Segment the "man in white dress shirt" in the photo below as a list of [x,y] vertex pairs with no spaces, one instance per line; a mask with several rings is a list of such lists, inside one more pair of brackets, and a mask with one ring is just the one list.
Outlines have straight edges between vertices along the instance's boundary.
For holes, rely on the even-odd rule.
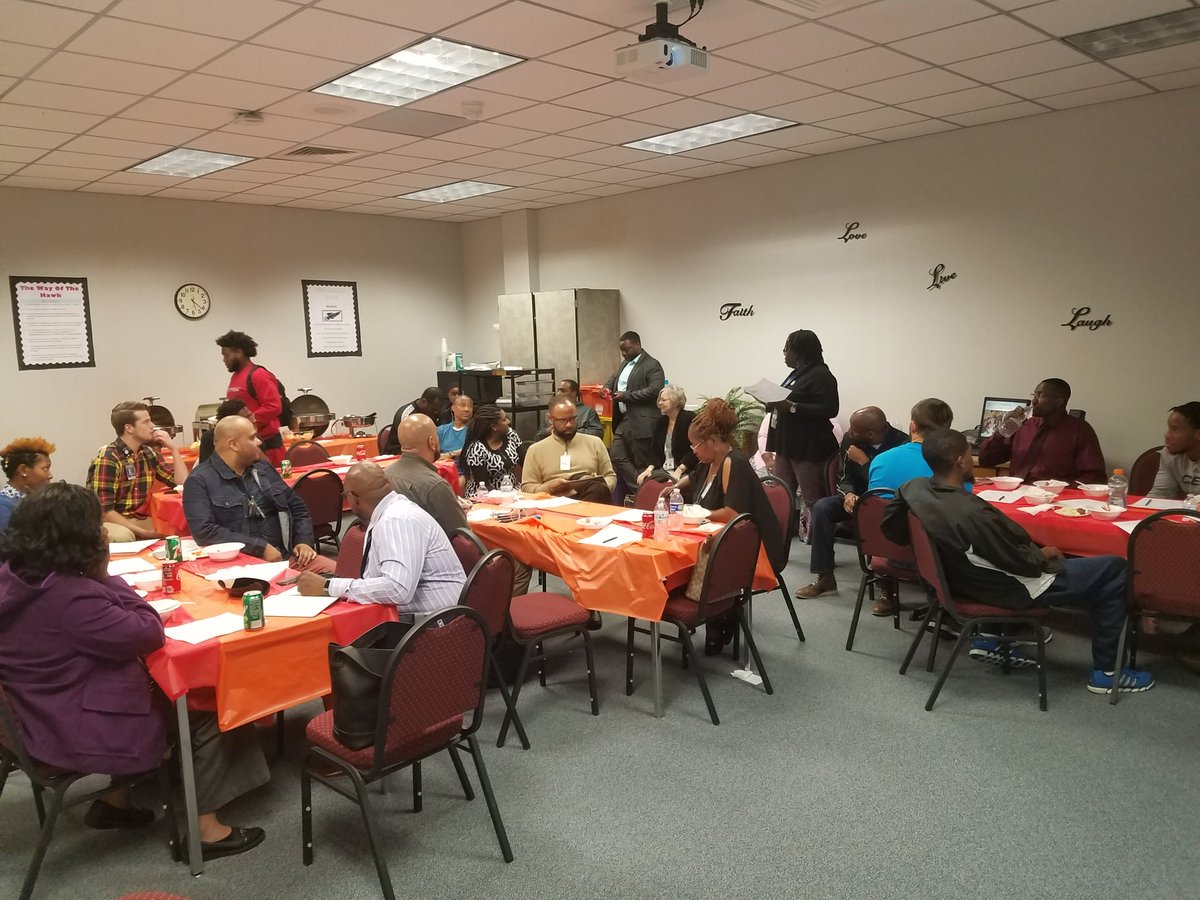
[[350,468],[345,481],[345,494],[352,512],[368,524],[364,541],[362,576],[358,578],[326,578],[312,573],[301,574],[297,584],[300,593],[307,596],[332,596],[359,603],[392,604],[400,611],[426,615],[456,605],[465,581],[463,569],[443,530],[430,515],[406,497],[394,492],[382,469],[374,462],[361,462]]

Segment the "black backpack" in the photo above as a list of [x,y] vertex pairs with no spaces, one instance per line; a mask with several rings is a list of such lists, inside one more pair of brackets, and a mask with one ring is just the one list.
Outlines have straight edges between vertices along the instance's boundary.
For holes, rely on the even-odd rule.
[[274,379],[281,401],[281,411],[278,418],[280,426],[290,428],[293,415],[291,404],[285,393],[285,388],[278,378],[260,366],[250,363],[250,371],[247,377],[247,391],[250,397],[257,402],[258,398],[253,382],[253,372],[260,369],[268,372],[268,375]]

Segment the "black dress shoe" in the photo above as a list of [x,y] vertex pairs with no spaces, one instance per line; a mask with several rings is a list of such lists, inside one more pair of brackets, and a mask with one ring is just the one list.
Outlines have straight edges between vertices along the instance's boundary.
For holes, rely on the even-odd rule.
[[594,610],[592,610],[589,615],[589,619],[587,625],[587,630],[592,631],[600,630],[603,626],[603,624],[600,613]]
[[113,806],[102,800],[96,799],[89,807],[84,818],[85,824],[94,829],[123,829],[142,828],[152,823],[156,817],[151,810],[132,808],[120,808]]
[[201,842],[202,857],[205,861],[240,854],[256,847],[265,839],[265,833],[262,828],[254,827],[242,827],[234,826],[228,836],[220,841],[210,842]]

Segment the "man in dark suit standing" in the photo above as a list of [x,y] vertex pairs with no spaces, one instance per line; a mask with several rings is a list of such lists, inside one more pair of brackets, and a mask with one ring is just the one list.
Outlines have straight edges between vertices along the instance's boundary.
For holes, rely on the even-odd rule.
[[606,382],[605,391],[613,399],[613,441],[609,451],[614,469],[624,483],[627,493],[636,490],[638,473],[648,462],[655,425],[661,414],[657,406],[658,395],[666,381],[661,363],[643,351],[639,334],[628,331],[621,335],[618,347],[625,362]]

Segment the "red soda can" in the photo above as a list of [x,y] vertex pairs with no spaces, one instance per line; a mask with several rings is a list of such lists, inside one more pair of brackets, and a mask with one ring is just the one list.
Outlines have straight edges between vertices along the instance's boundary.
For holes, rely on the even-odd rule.
[[365,445],[361,443],[356,445],[355,454],[355,459],[358,461],[363,461],[367,459],[367,455]]
[[162,566],[162,592],[169,595],[181,591],[181,582],[179,570],[180,563],[173,560],[165,560]]
[[653,539],[655,526],[653,512],[643,512],[642,517],[642,538]]

